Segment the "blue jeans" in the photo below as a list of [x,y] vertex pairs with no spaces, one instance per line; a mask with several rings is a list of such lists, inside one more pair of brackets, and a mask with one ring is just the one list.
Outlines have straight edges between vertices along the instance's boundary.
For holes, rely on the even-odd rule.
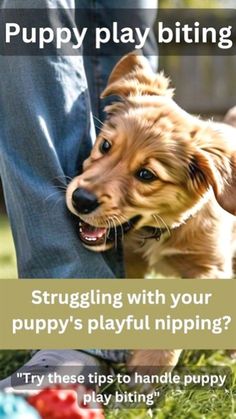
[[[83,160],[88,156],[95,134],[92,113],[99,118],[103,118],[99,95],[105,86],[107,78],[119,55],[118,49],[115,57],[91,58],[61,56],[19,57],[0,56],[0,172],[17,255],[19,277],[30,278],[107,278],[124,276],[121,249],[102,254],[97,254],[85,249],[80,242],[77,235],[77,222],[68,212],[65,205],[65,186],[81,169]],[[112,17],[106,11],[118,2],[111,0],[40,0],[40,7],[49,7],[73,8],[77,5],[87,7],[103,7],[104,22]],[[32,0],[3,0],[2,7],[37,7],[39,2]],[[147,7],[147,0],[127,0],[122,3],[127,7]],[[150,0],[152,4],[156,1]]]

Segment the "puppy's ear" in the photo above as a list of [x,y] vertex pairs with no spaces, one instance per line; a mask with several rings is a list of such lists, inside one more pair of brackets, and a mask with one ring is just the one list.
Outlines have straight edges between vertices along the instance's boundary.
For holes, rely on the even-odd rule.
[[221,207],[227,211],[234,215],[236,215],[236,151],[232,156],[230,160],[228,171],[228,176],[224,183],[223,187],[219,191],[215,191],[216,198]]
[[107,88],[102,92],[101,99],[110,95],[117,95],[123,97],[142,95],[158,95],[173,96],[173,89],[169,89],[169,81],[162,73],[154,74],[147,60],[144,56],[134,53],[130,53],[121,59],[114,68],[109,78]]
[[236,129],[236,106],[235,106],[229,110],[226,114],[224,118],[224,122],[235,127]]
[[118,63],[115,66],[108,80],[108,85],[113,83],[121,79],[129,74],[134,71],[140,70],[141,71],[146,71],[147,74],[152,72],[152,71],[147,59],[142,55],[137,53],[131,52],[120,59]]
[[193,156],[188,168],[189,172],[189,187],[201,196],[212,186],[215,197],[218,203],[223,209],[236,216],[236,152],[233,152],[230,157],[224,156],[220,156],[219,149],[217,155],[199,149]]

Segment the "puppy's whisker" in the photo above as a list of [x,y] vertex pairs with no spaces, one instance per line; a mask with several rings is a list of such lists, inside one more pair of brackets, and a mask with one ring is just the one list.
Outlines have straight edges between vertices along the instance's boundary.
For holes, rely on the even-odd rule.
[[58,189],[64,191],[68,190],[67,189],[67,186],[52,186],[53,189]]
[[114,217],[111,217],[111,221],[114,227],[115,239],[115,249],[117,249],[118,245],[118,238],[116,224],[113,218]]
[[55,203],[52,208],[53,211],[54,209],[58,204],[60,202],[63,200],[64,202],[64,197],[60,197]]
[[116,221],[117,219],[117,222],[119,225],[121,229],[121,237],[123,243],[124,237],[124,233],[122,223],[119,218],[119,217],[114,215],[113,217]]
[[111,228],[110,222],[110,218],[108,217],[106,221],[108,229],[107,236],[109,236]]
[[55,195],[59,193],[59,194],[63,193],[59,190],[55,191],[49,195],[48,194],[47,198],[45,198],[44,202],[46,202],[47,201]]
[[94,127],[98,129],[99,131],[100,127],[100,125],[99,127],[94,121]]
[[157,228],[161,228],[160,223],[158,219],[154,213],[152,216],[154,219],[157,225]]
[[158,220],[159,218],[160,220],[164,226],[167,230],[170,238],[171,236],[171,231],[170,229],[162,217],[158,214],[154,214],[156,218],[157,216]]
[[122,215],[119,215],[120,220],[124,223],[128,222],[130,220]]
[[[114,225],[112,217],[110,215],[109,219],[110,227],[111,227],[110,231],[114,228]],[[110,234],[110,232],[108,233]]]
[[106,221],[107,227],[108,225],[108,230],[106,235],[105,236],[105,247],[107,245],[107,241],[110,234],[111,228],[111,224],[110,223],[109,216]]
[[[104,124],[99,118],[94,115],[93,114],[93,118],[96,120],[103,126]],[[98,126],[98,128],[99,128],[99,127]]]
[[69,182],[73,180],[73,178],[69,176],[65,175],[61,175],[61,176],[56,177],[51,180],[59,180],[61,182],[63,181],[61,180],[62,178],[65,182],[62,183],[66,186]]
[[98,223],[95,217],[92,217],[91,221],[92,225],[96,226],[94,227],[99,227],[98,224]]

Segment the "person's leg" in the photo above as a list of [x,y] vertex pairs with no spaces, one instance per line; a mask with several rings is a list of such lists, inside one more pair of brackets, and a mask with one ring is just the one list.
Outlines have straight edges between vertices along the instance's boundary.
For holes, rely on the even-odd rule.
[[[69,278],[114,277],[113,273],[101,254],[96,254],[85,249],[78,239],[76,231],[78,227],[66,209],[64,195],[66,184],[81,168],[83,160],[88,156],[91,146],[91,111],[86,77],[84,71],[82,57],[43,56],[39,57],[14,57],[0,56],[0,174],[2,179],[7,208],[11,223],[17,255],[19,276],[29,278]],[[42,0],[40,6],[72,7],[75,0]],[[19,8],[25,6],[25,0],[4,0],[3,5]],[[35,6],[35,0],[28,0],[27,7]],[[116,261],[113,256],[114,271]]]

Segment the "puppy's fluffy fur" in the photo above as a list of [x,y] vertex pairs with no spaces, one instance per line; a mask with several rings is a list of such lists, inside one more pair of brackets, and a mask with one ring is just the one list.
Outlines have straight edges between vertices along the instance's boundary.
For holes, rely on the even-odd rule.
[[[134,54],[129,54],[118,63],[111,75],[103,96],[118,95],[123,100],[106,107],[108,116],[89,158],[84,164],[84,172],[73,180],[67,189],[67,204],[70,210],[78,215],[89,225],[107,228],[112,224],[118,225],[136,217],[133,245],[133,252],[140,251],[147,264],[147,270],[169,276],[176,276],[188,278],[230,278],[233,274],[233,257],[235,249],[236,179],[236,129],[225,124],[200,120],[181,109],[172,99],[173,90],[169,88],[169,81],[161,74],[154,75],[145,58]],[[179,352],[173,351],[146,351],[147,359],[139,351],[135,351],[131,364],[166,365],[176,362]],[[76,188],[84,188],[97,196],[100,205],[93,212],[86,215],[78,213],[72,204],[71,197]],[[146,237],[145,226],[161,233],[160,241],[142,239]],[[101,245],[94,247],[95,250],[104,250],[108,247],[105,240]],[[109,142],[109,150],[104,152],[102,145],[105,140]],[[140,270],[131,273],[132,276],[140,276]],[[137,232],[141,231],[141,238],[137,238]],[[144,244],[141,248],[140,241]]]

